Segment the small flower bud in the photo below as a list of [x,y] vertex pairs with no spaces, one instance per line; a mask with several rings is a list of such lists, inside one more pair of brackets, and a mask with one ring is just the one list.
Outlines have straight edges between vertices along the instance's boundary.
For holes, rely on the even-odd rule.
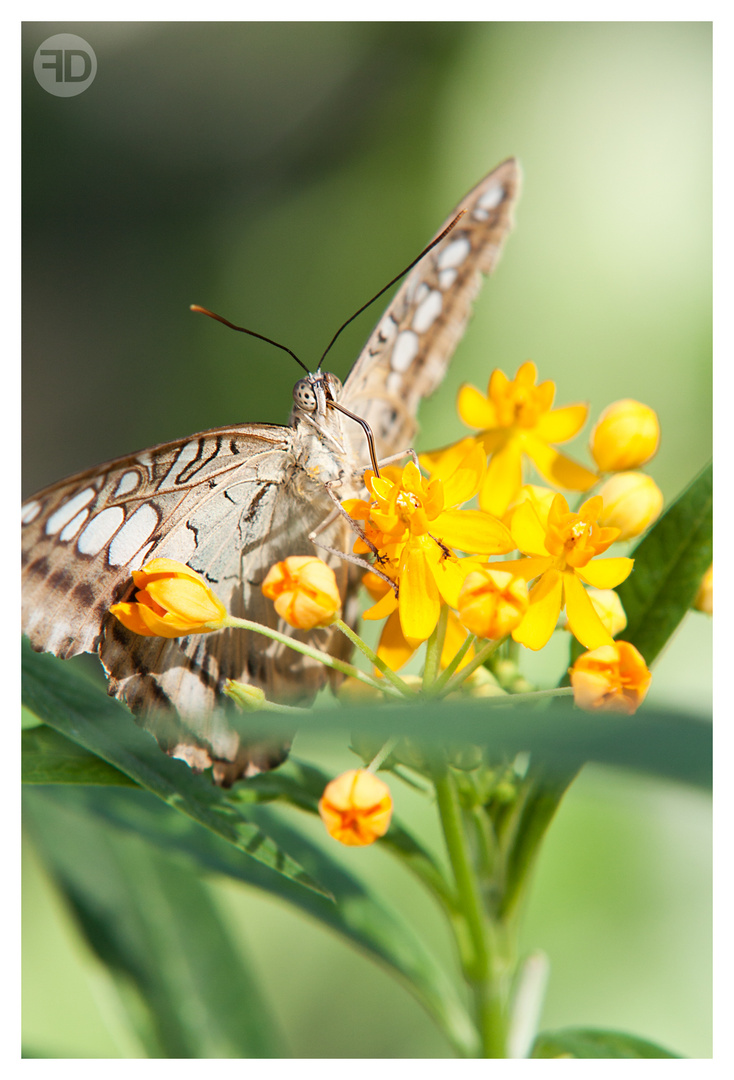
[[224,686],[224,693],[244,711],[258,711],[266,701],[265,692],[260,688],[255,686],[230,679],[227,679]]
[[608,406],[602,413],[591,434],[590,447],[593,458],[602,472],[614,472],[635,469],[651,459],[657,450],[660,436],[659,422],[656,413],[651,408],[632,399],[623,399]]
[[711,565],[704,575],[693,605],[695,609],[709,615],[713,615],[713,566]]
[[341,843],[348,846],[367,846],[387,832],[392,812],[392,799],[388,786],[367,769],[346,771],[327,785],[318,806],[320,815],[329,834]]
[[624,641],[616,641],[611,645],[605,645],[580,655],[570,670],[570,678],[574,693],[574,702],[580,708],[592,711],[614,711],[633,714],[645,698],[651,682],[652,676],[642,656],[634,646]]
[[481,638],[498,639],[505,637],[520,623],[528,608],[528,590],[525,580],[501,569],[501,563],[495,568],[481,568],[468,574],[459,593],[458,610],[460,619],[470,632]]
[[608,478],[597,492],[603,499],[603,508],[599,516],[599,523],[604,526],[618,528],[620,533],[616,540],[623,541],[638,536],[648,528],[660,515],[664,502],[662,493],[653,479],[642,472],[621,472]]
[[160,558],[152,560],[132,575],[137,590],[132,601],[114,604],[109,610],[126,628],[139,635],[173,638],[221,629],[228,619],[226,609],[201,576],[184,564],[173,560]]
[[276,611],[289,625],[302,630],[308,630],[329,625],[340,608],[341,600],[334,571],[322,560],[314,556],[292,556],[272,566],[261,586],[263,595],[274,601]]

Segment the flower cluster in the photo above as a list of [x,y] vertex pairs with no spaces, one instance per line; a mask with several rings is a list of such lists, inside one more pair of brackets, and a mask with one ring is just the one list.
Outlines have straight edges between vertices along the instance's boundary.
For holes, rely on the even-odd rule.
[[[430,641],[432,680],[446,694],[458,687],[483,696],[521,694],[531,687],[517,672],[517,646],[536,651],[545,647],[557,626],[566,627],[587,650],[572,664],[570,679],[576,704],[586,710],[635,712],[648,691],[651,675],[635,646],[618,638],[627,620],[615,590],[633,571],[633,560],[624,555],[603,558],[612,544],[640,535],[662,512],[662,495],[652,479],[638,470],[657,450],[660,429],[654,411],[636,401],[624,400],[607,407],[591,433],[590,452],[599,471],[591,471],[555,448],[577,435],[587,418],[586,404],[552,408],[556,389],[551,381],[537,383],[536,366],[527,361],[512,380],[494,370],[485,395],[471,385],[460,388],[458,414],[476,433],[400,467],[388,466],[365,474],[366,499],[346,499],[341,506],[354,522],[354,552],[365,564],[364,584],[373,602],[363,618],[384,623],[375,655],[338,619],[342,600],[333,570],[316,556],[291,556],[271,568],[261,587],[284,623],[303,631],[334,625],[357,642],[375,666],[372,675],[332,662],[348,678],[344,693],[370,700],[384,692],[412,695],[415,678],[395,676],[423,642]],[[231,616],[203,578],[188,566],[157,558],[132,575],[136,589],[133,600],[112,606],[111,612],[134,633],[170,638],[253,624]],[[367,845],[387,832],[392,805],[388,788],[375,775],[377,760],[367,769],[351,770],[327,785],[318,809],[330,834],[345,845]],[[229,681],[225,692],[246,709],[279,708],[258,689]],[[711,610],[709,572],[694,603],[702,610]],[[550,487],[526,482],[522,467],[529,461]],[[307,653],[309,647],[261,626],[261,631]],[[574,510],[559,488],[586,496]],[[425,673],[419,690],[432,692]]]

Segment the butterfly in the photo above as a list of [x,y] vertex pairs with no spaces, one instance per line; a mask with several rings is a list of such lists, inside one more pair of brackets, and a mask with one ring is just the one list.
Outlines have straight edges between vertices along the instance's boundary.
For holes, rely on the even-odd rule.
[[361,573],[336,555],[316,551],[309,535],[322,526],[317,542],[334,551],[349,552],[353,539],[344,518],[335,513],[327,483],[343,498],[359,496],[368,452],[362,428],[327,403],[332,398],[371,426],[379,460],[410,450],[416,433],[418,404],[438,387],[465,327],[483,275],[493,271],[512,223],[521,177],[515,159],[503,162],[468,193],[440,231],[463,209],[463,218],[409,273],[366,343],[343,386],[335,376],[318,371],[297,382],[289,425],[247,423],[214,429],[112,461],[51,485],[28,500],[22,508],[22,626],[34,649],[66,657],[97,651],[107,676],[109,693],[123,700],[165,750],[199,770],[212,767],[215,781],[224,784],[274,766],[285,756],[281,746],[244,744],[221,706],[224,681],[229,678],[257,685],[274,701],[311,699],[327,678],[323,666],[261,635],[235,629],[177,639],[140,637],[127,630],[108,611],[112,604],[132,598],[132,571],[159,556],[184,563],[203,576],[231,614],[269,625],[339,657],[347,655],[347,640],[335,629],[299,632],[283,624],[259,588],[270,566],[290,555],[321,554],[335,571],[343,602],[342,618],[354,624]]

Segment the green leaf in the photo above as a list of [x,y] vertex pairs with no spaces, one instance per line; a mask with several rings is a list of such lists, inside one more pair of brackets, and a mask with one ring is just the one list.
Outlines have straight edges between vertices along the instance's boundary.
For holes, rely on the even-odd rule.
[[536,1058],[650,1058],[677,1058],[681,1057],[649,1041],[621,1032],[579,1028],[550,1033],[541,1033],[536,1040],[531,1057]]
[[249,857],[264,863],[301,886],[323,892],[323,887],[309,876],[298,863],[245,817],[207,777],[194,774],[187,765],[164,754],[150,736],[137,727],[127,709],[54,656],[35,654],[24,639],[23,646],[23,700],[25,705],[49,726],[102,759],[179,811],[191,817],[225,839]]
[[712,543],[713,485],[712,468],[710,464],[682,493],[631,553],[636,562],[632,574],[617,590],[629,623],[622,637],[638,649],[649,666],[653,662],[692,605],[704,574],[712,561]]
[[72,784],[138,786],[135,781],[97,756],[91,753],[47,726],[41,724],[22,732],[21,738],[22,754],[22,782],[26,784]]
[[325,883],[336,899],[335,903],[286,879],[263,863],[242,859],[236,850],[211,832],[174,812],[144,791],[77,787],[60,790],[67,806],[74,808],[79,817],[99,817],[117,828],[143,838],[200,871],[225,875],[270,894],[330,929],[396,977],[431,1014],[459,1055],[472,1057],[477,1051],[477,1036],[456,987],[407,923],[383,900],[372,893],[369,887],[341,868],[329,854],[280,821],[267,809],[253,807],[267,831],[297,856],[310,873]]
[[89,944],[116,980],[121,998],[150,1057],[183,1058],[282,1058],[282,1042],[253,975],[242,956],[240,944],[232,940],[208,892],[197,876],[132,833],[121,833],[74,804],[72,789],[33,790],[25,794],[24,819],[47,866],[71,907]]

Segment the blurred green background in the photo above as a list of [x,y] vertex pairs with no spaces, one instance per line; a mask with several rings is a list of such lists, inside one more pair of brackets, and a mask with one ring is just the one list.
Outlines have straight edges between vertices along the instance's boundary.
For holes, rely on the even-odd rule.
[[[589,401],[592,421],[610,401],[632,396],[656,408],[663,428],[660,451],[648,469],[670,499],[700,470],[711,454],[711,26],[705,23],[106,23],[25,23],[23,33],[24,396],[23,415],[24,494],[99,461],[212,426],[249,420],[286,421],[297,371],[286,356],[188,312],[195,301],[289,345],[307,362],[319,356],[337,326],[416,254],[462,195],[505,156],[519,156],[525,179],[516,225],[497,274],[485,289],[441,391],[422,409],[422,446],[437,446],[463,433],[452,404],[461,381],[484,385],[493,366],[512,374],[527,357],[557,383],[557,402]],[[552,964],[544,1027],[589,1024],[630,1030],[692,1057],[710,1056],[710,925],[709,806],[699,793],[588,768],[565,801],[544,851],[526,924],[526,947],[546,949]],[[257,968],[288,1040],[283,1051],[299,1057],[441,1057],[449,1050],[428,1018],[389,977],[308,922],[244,889],[212,881],[211,890],[242,950]],[[28,850],[24,900],[24,1034],[29,1053],[63,1057],[113,1057],[137,1052],[103,970],[91,957],[32,850]],[[705,715],[711,706],[711,626],[704,616],[690,615],[657,665],[651,698]],[[60,32],[77,33],[94,47],[99,67],[95,82],[77,98],[53,98],[34,81],[32,57],[45,38]],[[431,906],[379,850],[341,853],[348,867],[381,887],[451,962]],[[344,378],[380,311],[345,332],[330,361],[331,369]],[[396,790],[397,809],[420,836],[433,837],[431,814],[410,792]],[[295,752],[336,770],[354,763],[348,751],[300,740]],[[560,639],[527,665],[532,678],[555,680],[566,659]],[[587,462],[588,425],[570,451]]]

